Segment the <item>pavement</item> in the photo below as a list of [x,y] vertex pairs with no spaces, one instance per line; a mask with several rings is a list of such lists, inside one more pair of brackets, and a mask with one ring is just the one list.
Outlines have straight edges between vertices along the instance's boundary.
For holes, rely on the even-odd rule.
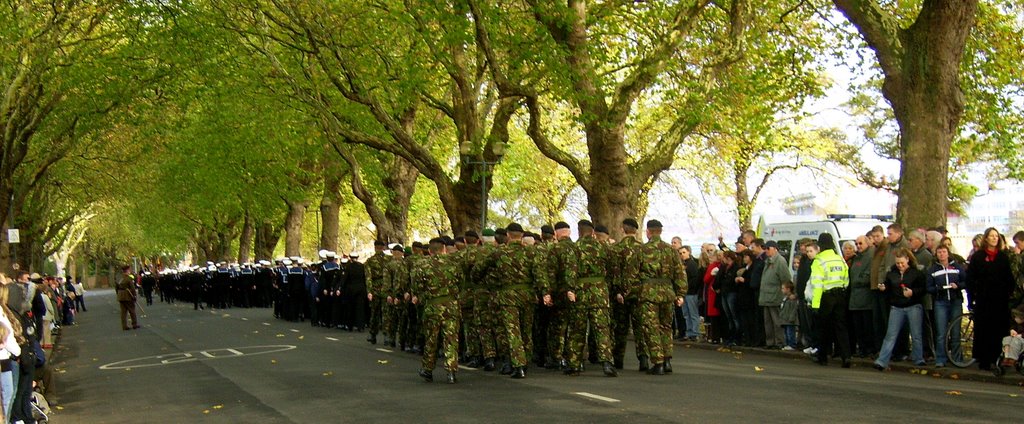
[[772,351],[763,352],[688,343],[675,347],[674,374],[652,377],[637,371],[637,360],[628,357],[618,379],[603,377],[598,366],[589,367],[581,377],[567,377],[557,372],[531,368],[523,381],[477,370],[460,370],[458,385],[443,384],[443,369],[435,369],[435,383],[426,383],[416,376],[420,358],[365,342],[366,334],[324,329],[274,319],[269,309],[238,309],[194,311],[191,304],[145,306],[141,330],[121,331],[113,292],[95,289],[87,294],[88,312],[79,314],[76,326],[64,327],[51,361],[56,374],[57,404],[50,421],[57,423],[209,422],[214,423],[390,422],[501,423],[538,422],[581,423],[604,422],[658,423],[755,421],[762,422],[904,422],[908,421],[1019,422],[1024,406],[1024,387],[971,380],[970,371],[959,370],[960,377],[923,375],[899,370],[879,372],[858,361],[852,369],[814,365],[803,355]]

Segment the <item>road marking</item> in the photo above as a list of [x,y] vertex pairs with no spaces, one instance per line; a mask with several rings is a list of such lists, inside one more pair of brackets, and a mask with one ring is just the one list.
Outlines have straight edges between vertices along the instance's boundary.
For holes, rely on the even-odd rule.
[[585,392],[575,392],[574,394],[589,398],[603,401],[611,403],[615,403],[620,402],[620,400],[606,397]]
[[339,339],[331,337],[324,337],[328,340],[335,341],[339,341]]
[[270,326],[271,324],[267,322],[263,322],[262,324],[266,326]]
[[463,370],[472,371],[478,371],[478,369],[473,368],[462,365],[459,365],[458,367]]
[[248,318],[243,317],[242,319],[241,317],[241,320],[246,321],[248,321]]
[[382,348],[376,348],[377,351],[388,353],[393,353],[393,351],[388,349]]
[[296,329],[290,329],[291,332],[295,333],[299,333],[300,331]]
[[293,345],[267,345],[263,346],[254,346],[210,349],[199,351],[182,352],[125,360],[104,365],[98,368],[104,370],[111,370],[150,367],[197,361],[234,358],[286,351],[297,348]]

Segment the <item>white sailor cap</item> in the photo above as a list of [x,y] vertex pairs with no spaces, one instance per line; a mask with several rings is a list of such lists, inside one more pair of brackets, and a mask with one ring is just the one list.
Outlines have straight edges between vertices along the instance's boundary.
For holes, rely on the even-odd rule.
[[260,260],[259,263],[260,265],[267,266],[271,265],[271,262],[267,260]]
[[290,259],[287,258],[282,261],[282,263],[285,265],[292,265],[293,261]]
[[318,256],[322,259],[329,257],[327,256],[329,252],[330,251],[323,249],[318,252]]
[[330,259],[337,258],[337,253],[333,251],[328,251],[326,254],[326,258]]

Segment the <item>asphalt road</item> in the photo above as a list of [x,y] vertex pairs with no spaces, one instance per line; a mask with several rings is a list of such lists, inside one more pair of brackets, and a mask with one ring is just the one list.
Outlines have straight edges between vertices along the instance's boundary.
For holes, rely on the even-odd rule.
[[54,360],[60,409],[50,418],[57,423],[223,422],[227,423],[418,422],[482,423],[499,422],[673,422],[909,422],[1019,422],[1024,408],[1024,391],[1019,387],[892,372],[881,373],[869,368],[820,367],[805,360],[753,354],[735,354],[676,346],[673,375],[650,376],[636,372],[636,360],[628,358],[619,378],[605,378],[595,366],[579,377],[566,377],[554,371],[530,369],[525,381],[475,370],[463,370],[456,385],[442,383],[444,372],[438,367],[432,385],[418,378],[419,358],[407,353],[383,351],[365,341],[365,333],[350,333],[275,320],[268,309],[193,310],[191,304],[147,306],[140,330],[121,331],[113,292],[97,290],[88,294],[89,311],[79,315],[78,325],[64,329]]

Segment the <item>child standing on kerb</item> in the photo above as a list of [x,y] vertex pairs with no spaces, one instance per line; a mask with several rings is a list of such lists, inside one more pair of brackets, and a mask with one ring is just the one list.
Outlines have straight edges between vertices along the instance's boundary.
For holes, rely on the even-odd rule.
[[781,289],[783,300],[780,310],[780,322],[784,331],[785,341],[785,345],[782,350],[789,351],[796,350],[797,344],[797,338],[796,336],[798,324],[798,315],[799,303],[798,298],[795,293],[795,287],[794,283],[790,281],[782,282]]

